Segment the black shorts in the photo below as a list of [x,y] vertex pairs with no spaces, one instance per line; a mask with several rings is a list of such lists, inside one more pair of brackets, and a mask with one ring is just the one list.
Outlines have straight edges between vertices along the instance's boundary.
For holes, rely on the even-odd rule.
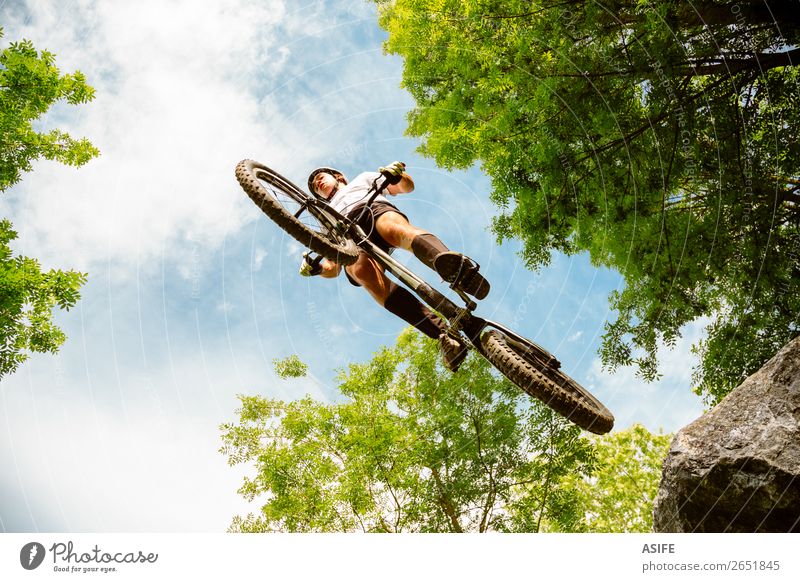
[[[396,212],[408,220],[408,217],[389,202],[379,201],[375,201],[371,206],[369,211],[364,213],[360,220],[356,222],[364,231],[367,235],[367,239],[385,252],[391,254],[395,248],[391,245],[380,235],[375,227],[375,223],[380,216],[388,212]],[[359,216],[364,207],[360,206],[350,211],[346,216],[355,221]],[[350,283],[355,286],[362,286],[354,280],[345,269],[345,274]]]

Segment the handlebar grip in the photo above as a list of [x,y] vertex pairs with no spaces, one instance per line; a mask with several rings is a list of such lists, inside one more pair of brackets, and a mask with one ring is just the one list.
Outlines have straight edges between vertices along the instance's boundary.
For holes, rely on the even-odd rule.
[[385,179],[383,184],[381,190],[390,185],[398,184],[402,180],[403,176],[401,175],[395,175],[390,172],[386,171],[382,171],[381,174]]

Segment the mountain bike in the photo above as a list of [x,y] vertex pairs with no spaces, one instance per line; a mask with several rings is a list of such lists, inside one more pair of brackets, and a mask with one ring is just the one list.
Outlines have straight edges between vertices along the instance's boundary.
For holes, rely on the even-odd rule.
[[[306,192],[270,168],[253,160],[244,160],[236,166],[236,176],[240,185],[257,206],[282,229],[312,251],[343,266],[352,265],[357,259],[359,252],[367,253],[449,323],[448,334],[458,336],[514,384],[572,422],[584,429],[597,434],[605,434],[613,428],[614,416],[597,398],[562,371],[560,362],[543,347],[496,322],[479,317],[474,312],[478,305],[460,289],[458,277],[448,285],[465,304],[461,307],[370,241],[362,228],[354,221],[338,213],[321,197]],[[373,187],[365,210],[384,188]]]

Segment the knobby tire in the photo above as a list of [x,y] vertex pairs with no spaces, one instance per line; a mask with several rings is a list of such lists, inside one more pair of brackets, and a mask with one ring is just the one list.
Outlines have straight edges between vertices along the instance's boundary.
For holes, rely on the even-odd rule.
[[511,343],[505,335],[495,330],[491,330],[482,335],[481,342],[487,358],[501,373],[527,393],[543,402],[549,407],[582,428],[596,434],[605,434],[613,428],[614,418],[608,409],[593,396],[576,382],[559,370],[547,366],[530,355],[533,351],[527,352]]
[[[328,209],[322,208],[319,202],[273,170],[253,160],[243,160],[236,166],[236,178],[241,186],[256,205],[274,222],[288,234],[313,251],[326,258],[344,266],[352,264],[358,259],[358,248],[352,239],[338,231],[337,227],[339,220],[335,214]],[[272,190],[276,189],[299,205],[309,205],[305,211],[313,216],[320,224],[320,228],[315,229],[296,218],[281,202]],[[268,184],[269,188],[263,184],[262,180]]]

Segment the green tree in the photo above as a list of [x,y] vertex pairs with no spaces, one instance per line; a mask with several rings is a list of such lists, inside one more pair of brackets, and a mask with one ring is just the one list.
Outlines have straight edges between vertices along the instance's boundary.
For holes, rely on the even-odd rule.
[[[81,72],[62,75],[55,64],[55,55],[45,50],[38,52],[28,40],[12,43],[0,53],[0,191],[4,191],[20,180],[23,173],[31,170],[31,161],[42,157],[69,165],[80,166],[100,153],[86,138],[75,140],[62,130],[54,129],[46,133],[36,131],[32,125],[57,102],[63,100],[71,104],[80,104],[93,100],[95,90],[87,84],[85,77]],[[0,39],[3,34],[0,27]]]
[[[37,132],[32,125],[57,102],[64,99],[71,104],[85,103],[93,98],[94,92],[81,73],[61,75],[55,64],[55,56],[47,51],[37,52],[29,41],[22,40],[0,51],[0,193],[19,181],[23,173],[30,170],[32,161],[41,157],[77,167],[98,155],[98,151],[85,139],[74,140],[65,132],[55,129],[45,133]],[[79,300],[79,289],[86,280],[85,273],[56,270],[42,271],[37,259],[13,254],[10,244],[17,236],[10,221],[3,219],[0,223],[0,377],[13,371],[34,352],[55,352],[65,339],[64,333],[52,322],[52,308],[70,309]]]
[[493,184],[492,199],[501,210],[492,227],[500,240],[514,236],[524,241],[523,259],[532,269],[547,265],[553,252],[588,253],[593,264],[616,268],[627,284],[608,298],[618,318],[607,323],[600,354],[607,368],[634,364],[645,379],[658,377],[658,344],[673,345],[682,326],[705,315],[713,318],[705,340],[696,347],[702,361],[695,373],[696,390],[713,404],[800,331],[800,147],[795,137],[800,114],[798,103],[798,0],[769,3],[744,0],[654,1],[511,0],[379,0],[381,25],[390,33],[385,49],[404,58],[403,85],[418,103],[409,116],[408,134],[424,138],[420,150],[446,168],[467,167],[479,160]]
[[55,353],[65,340],[65,334],[52,322],[52,309],[57,306],[62,309],[70,309],[79,298],[79,289],[86,280],[86,274],[71,271],[51,270],[43,273],[37,260],[22,256],[13,256],[9,242],[17,237],[8,220],[0,220],[0,377],[13,371],[28,358],[30,352]]
[[277,531],[460,532],[569,530],[578,520],[578,496],[561,491],[557,486],[568,474],[586,474],[592,466],[592,448],[578,429],[531,399],[491,370],[483,360],[471,356],[454,376],[440,367],[436,344],[409,329],[399,337],[396,347],[381,349],[369,363],[352,365],[338,378],[345,401],[328,405],[308,398],[291,402],[242,395],[238,421],[221,425],[224,452],[231,464],[254,464],[256,474],[247,478],[239,492],[249,500],[262,501],[260,514],[234,518],[231,531]]
[[644,426],[636,424],[627,430],[600,436],[591,435],[596,457],[595,469],[591,476],[569,475],[560,484],[561,488],[574,492],[582,520],[574,529],[595,532],[635,532],[644,533],[652,531],[652,509],[661,476],[662,466],[673,435],[652,434]]
[[276,373],[282,379],[302,377],[306,375],[308,368],[306,364],[300,359],[298,355],[295,354],[282,359],[273,359],[273,366]]

